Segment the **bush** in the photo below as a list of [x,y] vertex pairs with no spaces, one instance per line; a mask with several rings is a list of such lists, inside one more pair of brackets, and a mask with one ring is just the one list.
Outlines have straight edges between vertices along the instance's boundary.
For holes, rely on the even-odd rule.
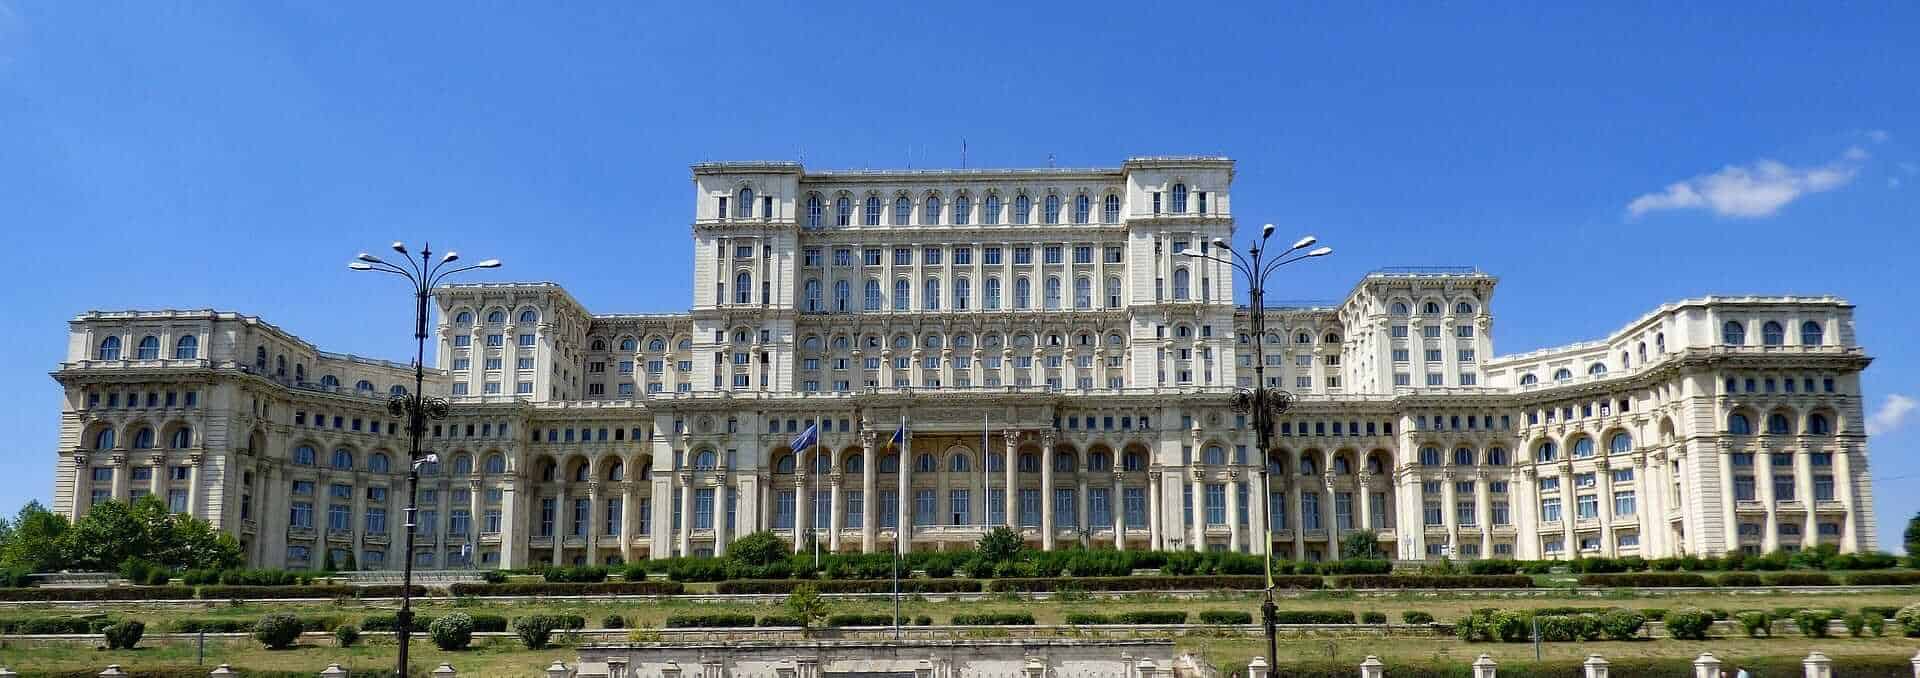
[[723,556],[730,564],[750,568],[763,568],[786,559],[792,551],[788,544],[770,531],[760,531],[739,538],[729,543]]
[[0,588],[19,588],[31,586],[30,569],[19,567],[5,567],[0,569]]
[[1186,624],[1187,611],[1130,611],[1114,616],[1114,622],[1122,624]]
[[[1200,613],[1199,620],[1205,624],[1228,625],[1243,625],[1253,623],[1252,613],[1244,611],[1224,610],[1207,610]],[[1181,615],[1184,620],[1185,613],[1183,611]]]
[[797,627],[804,626],[803,622],[799,617],[790,615],[767,615],[760,618],[757,623],[757,626],[764,627]]
[[1884,635],[1887,618],[1871,615],[1864,615],[1867,629],[1876,637],[1880,637]]
[[1615,608],[1600,614],[1597,618],[1600,630],[1611,640],[1628,640],[1638,635],[1647,618],[1639,612],[1624,608]]
[[1333,578],[1333,587],[1347,589],[1396,589],[1419,588],[1532,588],[1534,583],[1531,577],[1520,575],[1348,575]]
[[1488,560],[1475,560],[1467,562],[1466,569],[1469,574],[1478,575],[1509,575],[1519,573],[1521,564],[1517,561],[1509,560],[1490,559]]
[[1377,625],[1386,624],[1388,619],[1386,613],[1378,611],[1365,611],[1361,613],[1360,619],[1361,623]]
[[577,567],[562,567],[548,568],[542,573],[545,581],[552,583],[591,583],[606,581],[608,573],[606,568],[598,566],[579,566]]
[[1582,574],[1577,581],[1582,586],[1607,587],[1709,587],[1714,584],[1703,575],[1688,573],[1674,573],[1649,572],[1645,573],[1599,574]]
[[626,620],[621,615],[615,614],[604,616],[601,622],[601,627],[607,629],[621,629],[626,627]]
[[959,614],[952,617],[951,624],[958,626],[1005,625],[1031,625],[1036,624],[1031,613],[976,613],[974,614]]
[[166,632],[190,634],[203,633],[227,633],[250,632],[254,627],[254,622],[235,619],[208,619],[184,618],[169,621],[164,627]]
[[[890,593],[894,584],[889,580],[830,580],[814,581],[792,580],[764,580],[748,579],[723,581],[715,584],[715,592],[721,594],[785,594],[802,585],[813,585],[820,593]],[[983,581],[970,579],[902,579],[899,590],[903,593],[935,593],[978,592],[982,590]]]
[[1893,618],[1906,637],[1920,637],[1920,602],[1902,608],[1896,612]]
[[218,572],[218,583],[227,586],[287,586],[301,583],[300,576],[291,571],[266,569],[253,569],[249,570],[234,569]]
[[1069,613],[1065,615],[1065,623],[1069,625],[1103,625],[1113,623],[1110,617],[1106,615],[1093,613]]
[[1663,617],[1663,623],[1670,636],[1677,639],[1705,640],[1708,632],[1714,620],[1714,616],[1706,611],[1692,606],[1668,610]]
[[1830,637],[1830,622],[1840,615],[1836,611],[1825,609],[1805,609],[1794,612],[1791,617],[1796,626],[1803,636],[1821,638]]
[[302,631],[302,625],[299,619],[293,615],[284,613],[277,613],[264,616],[253,625],[253,637],[264,645],[267,649],[278,650],[291,647]]
[[1832,586],[1837,584],[1832,575],[1823,572],[1780,572],[1766,575],[1764,579],[1767,585],[1774,586]]
[[1863,636],[1866,626],[1867,621],[1865,616],[1858,613],[1852,613],[1843,616],[1843,622],[1851,637],[1858,638]]
[[555,627],[555,619],[546,615],[530,615],[515,619],[513,623],[514,632],[526,648],[532,650],[539,650],[547,647]]
[[473,621],[471,616],[465,613],[456,612],[434,620],[428,627],[428,634],[436,646],[443,651],[453,651],[464,650],[471,644],[473,629]]
[[637,581],[586,583],[508,583],[502,584],[480,583],[456,583],[448,587],[450,595],[457,597],[516,596],[637,595],[676,595],[684,592],[684,585],[675,582]]
[[1734,617],[1744,631],[1750,638],[1771,637],[1771,628],[1772,616],[1770,612],[1759,610],[1750,610],[1736,613]]
[[1846,575],[1845,580],[1847,584],[1857,586],[1883,586],[1898,585],[1903,586],[1920,585],[1920,571],[1891,571],[1889,572],[1857,572]]
[[1435,620],[1433,615],[1427,612],[1409,610],[1402,613],[1403,624],[1432,624]]
[[[386,613],[368,616],[362,620],[360,626],[363,631],[391,632],[398,631],[397,615],[393,613]],[[417,632],[427,629],[435,618],[417,613],[413,616],[412,631]]]
[[504,583],[509,579],[505,573],[495,570],[485,570],[480,573],[482,581],[495,584]]
[[350,624],[338,626],[334,631],[337,647],[350,647],[358,643],[361,634],[358,627]]
[[1318,563],[1315,568],[1320,574],[1331,575],[1356,575],[1371,574],[1380,575],[1389,574],[1392,569],[1392,564],[1389,560],[1377,558],[1350,558],[1341,560]]
[[108,649],[134,649],[143,636],[145,627],[144,623],[136,620],[124,620],[106,627],[103,632]]
[[1305,610],[1279,610],[1276,615],[1276,622],[1280,624],[1356,624],[1356,615],[1353,611]]
[[1715,580],[1718,585],[1724,587],[1756,587],[1762,585],[1762,578],[1756,574],[1740,572],[1720,574]]
[[[669,616],[664,623],[667,628],[730,628],[754,626],[755,620],[752,615],[732,613],[684,613]],[[793,626],[802,626],[799,619],[793,617]]]
[[828,616],[826,623],[829,627],[892,626],[896,618],[888,614],[839,614]]
[[713,582],[727,580],[727,564],[719,560],[707,558],[683,558],[673,562],[667,571],[668,578],[675,582]]
[[1581,618],[1586,615],[1573,616],[1567,615],[1539,615],[1533,620],[1539,631],[1540,639],[1547,642],[1568,642],[1578,639],[1581,635]]
[[913,620],[913,624],[917,626],[932,626],[932,620],[930,616],[924,615],[918,615]]
[[[1010,578],[993,580],[986,586],[989,592],[1049,592],[1068,587],[1083,591],[1152,591],[1175,590],[1262,590],[1265,585],[1265,577],[1256,575],[1197,576],[1135,576],[1131,577],[1045,578]],[[1314,576],[1274,576],[1275,587],[1285,589],[1311,589],[1320,587],[1321,578]]]

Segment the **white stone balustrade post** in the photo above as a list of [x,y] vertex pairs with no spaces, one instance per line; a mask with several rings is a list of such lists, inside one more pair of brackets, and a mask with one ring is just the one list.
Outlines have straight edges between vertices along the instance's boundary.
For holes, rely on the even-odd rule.
[[1599,654],[1591,654],[1584,662],[1585,678],[1608,678],[1609,675],[1610,663]]
[[1037,657],[1028,656],[1025,660],[1022,672],[1025,678],[1042,678],[1045,674],[1045,667]]
[[665,678],[682,678],[682,669],[676,662],[669,660],[661,670],[661,675]]
[[1384,666],[1380,659],[1374,655],[1368,655],[1360,665],[1359,674],[1360,678],[1384,678]]
[[1803,660],[1804,678],[1833,678],[1832,663],[1830,659],[1820,651],[1814,650]]
[[1249,662],[1248,669],[1248,678],[1270,678],[1269,674],[1270,668],[1265,658],[1260,656],[1256,656]]
[[[239,675],[233,670],[230,665],[223,663],[209,673],[209,678],[229,678]],[[0,678],[10,675],[2,670],[0,670]]]
[[607,659],[608,671],[608,678],[627,678],[628,668],[628,659],[625,657],[611,657]]
[[4,666],[0,666],[0,678],[16,678],[20,675]]
[[319,674],[320,678],[346,678],[349,674],[337,663],[331,663]]
[[[457,671],[448,663],[444,662],[431,672],[432,678],[457,678]],[[556,536],[556,540],[560,538]]]
[[1497,678],[1497,663],[1488,653],[1482,653],[1475,661],[1472,665],[1473,674],[1474,678]]
[[[570,678],[573,674],[572,670],[563,663],[557,660],[545,670],[546,678]],[[687,519],[683,517],[683,520]]]
[[1721,662],[1710,652],[1703,652],[1694,662],[1695,678],[1721,678]]
[[933,674],[933,663],[929,660],[920,660],[916,665],[913,671],[914,678],[932,678]]
[[119,665],[114,664],[109,666],[97,675],[101,678],[126,678],[129,674],[123,671]]
[[1920,678],[1920,652],[1916,652],[1915,656],[1910,661],[1913,668],[1913,678]]

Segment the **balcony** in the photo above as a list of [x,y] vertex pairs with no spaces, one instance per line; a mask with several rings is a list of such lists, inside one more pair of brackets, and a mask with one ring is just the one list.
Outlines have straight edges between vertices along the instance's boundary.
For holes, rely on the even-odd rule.
[[385,532],[380,533],[366,533],[361,535],[361,540],[363,544],[370,545],[388,545],[390,537]]
[[314,528],[290,527],[287,530],[287,538],[294,540],[305,540],[310,541],[316,539],[317,534]]
[[539,549],[550,549],[553,545],[554,541],[552,536],[534,536],[529,539],[529,547]]

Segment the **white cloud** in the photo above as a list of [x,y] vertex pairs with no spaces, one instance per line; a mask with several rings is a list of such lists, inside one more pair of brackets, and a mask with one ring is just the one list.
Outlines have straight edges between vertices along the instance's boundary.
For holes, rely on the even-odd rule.
[[1769,159],[1762,159],[1748,166],[1730,165],[1717,172],[1674,183],[1661,192],[1644,194],[1631,201],[1627,208],[1630,215],[1636,217],[1655,211],[1682,209],[1709,209],[1719,216],[1749,218],[1771,216],[1793,201],[1805,195],[1833,190],[1849,183],[1869,156],[1864,149],[1853,147],[1846,150],[1840,158],[1823,165],[1797,168]]
[[1868,130],[1866,134],[1869,140],[1875,143],[1882,143],[1890,139],[1890,135],[1887,131],[1878,129]]
[[1889,177],[1887,181],[1889,188],[1899,188],[1902,182],[1899,177]]
[[1867,423],[1867,431],[1869,435],[1880,435],[1889,433],[1901,426],[1919,403],[1913,398],[1897,393],[1888,395],[1882,405],[1871,414]]

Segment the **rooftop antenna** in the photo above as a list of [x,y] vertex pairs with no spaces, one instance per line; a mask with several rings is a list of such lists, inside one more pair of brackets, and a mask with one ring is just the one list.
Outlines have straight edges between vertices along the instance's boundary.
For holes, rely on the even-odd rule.
[[1053,153],[1049,153],[1048,158],[1048,168],[1055,168],[1055,156]]
[[907,150],[907,169],[913,169],[913,149],[911,143]]
[[962,143],[961,164],[961,168],[965,170],[968,166],[967,159],[967,142],[965,138],[963,138]]

